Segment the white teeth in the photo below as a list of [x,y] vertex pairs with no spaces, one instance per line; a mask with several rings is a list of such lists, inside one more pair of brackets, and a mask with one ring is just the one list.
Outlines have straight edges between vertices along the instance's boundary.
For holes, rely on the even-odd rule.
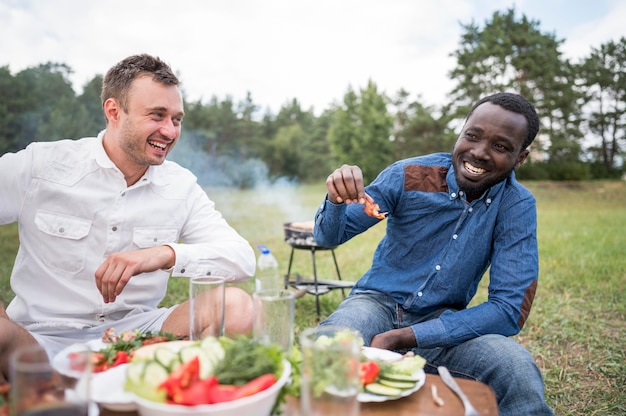
[[156,147],[162,150],[163,150],[167,147],[165,146],[167,145],[163,144],[149,141],[148,143],[152,146]]
[[476,167],[466,162],[464,164],[465,169],[472,173],[477,174],[481,174],[486,172],[486,170],[481,168]]

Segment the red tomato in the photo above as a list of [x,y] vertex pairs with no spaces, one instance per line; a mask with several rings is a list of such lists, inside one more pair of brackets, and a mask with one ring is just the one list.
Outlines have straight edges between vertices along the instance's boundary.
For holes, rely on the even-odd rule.
[[159,387],[165,389],[169,397],[174,396],[175,392],[186,388],[199,379],[200,369],[200,362],[197,356],[192,359],[184,363],[171,373],[167,379],[161,383]]
[[234,385],[221,385],[217,384],[210,389],[209,394],[209,399],[210,403],[220,403],[234,400],[237,398],[236,393],[239,387]]
[[129,354],[125,351],[117,351],[116,354],[115,358],[111,366],[114,367],[119,365],[124,364],[129,362]]
[[211,400],[211,393],[217,386],[217,377],[211,377],[204,380],[197,379],[191,384],[184,388],[177,390],[171,399],[173,403],[191,406],[203,404],[209,404],[213,403]]
[[376,379],[380,371],[380,367],[376,362],[372,361],[360,362],[360,378],[361,384],[366,385],[374,382]]
[[236,399],[244,397],[250,396],[259,392],[267,389],[276,383],[276,377],[273,373],[269,373],[258,377],[250,381],[236,390],[235,395]]

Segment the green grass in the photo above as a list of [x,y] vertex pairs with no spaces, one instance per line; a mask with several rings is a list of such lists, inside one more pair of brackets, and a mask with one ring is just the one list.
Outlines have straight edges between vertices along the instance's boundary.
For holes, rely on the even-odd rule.
[[[540,282],[532,312],[523,331],[515,338],[532,352],[545,377],[547,401],[559,415],[605,415],[626,414],[626,372],[624,342],[626,335],[626,182],[596,182],[574,183],[527,182],[538,201],[538,234],[540,254]],[[283,223],[293,221],[311,220],[325,193],[324,184],[249,191],[211,189],[207,191],[227,220],[254,246],[260,243],[268,245],[279,261],[282,273],[286,273],[291,249],[284,241]],[[382,223],[335,250],[343,278],[356,281],[369,266],[374,249],[385,231]],[[8,281],[17,248],[17,230],[14,225],[0,226],[0,299],[7,303],[11,297]],[[296,315],[297,332],[317,323],[314,296],[307,295],[297,300]],[[295,250],[292,271],[308,277],[312,274],[311,257],[309,251]],[[187,281],[173,278],[164,304],[175,303],[187,298]],[[336,278],[330,251],[317,253],[318,277]],[[341,291],[333,291],[321,297],[322,319],[334,310],[341,298]],[[473,304],[487,299],[487,279],[483,280]],[[252,291],[250,282],[243,285],[246,290]]]

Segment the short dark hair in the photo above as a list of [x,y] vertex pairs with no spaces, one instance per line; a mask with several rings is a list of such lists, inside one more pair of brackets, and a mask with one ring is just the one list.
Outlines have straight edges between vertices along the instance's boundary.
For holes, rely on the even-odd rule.
[[522,150],[526,149],[534,141],[539,129],[539,119],[535,107],[525,98],[519,94],[500,92],[485,97],[476,102],[472,107],[467,116],[468,119],[475,109],[482,104],[488,102],[498,105],[509,111],[521,114],[526,118],[527,124],[527,136],[522,145]]
[[142,76],[151,76],[152,80],[167,85],[179,86],[180,82],[168,64],[163,61],[159,58],[146,54],[140,54],[127,57],[108,70],[103,80],[101,95],[101,100],[102,106],[108,98],[116,98],[125,112],[128,112],[128,96],[132,82],[136,79]]

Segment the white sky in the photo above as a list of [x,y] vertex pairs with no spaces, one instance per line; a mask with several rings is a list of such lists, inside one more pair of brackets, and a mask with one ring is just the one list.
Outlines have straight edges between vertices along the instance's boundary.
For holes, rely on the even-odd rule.
[[128,55],[144,52],[160,56],[180,75],[187,98],[207,100],[213,95],[221,99],[231,96],[238,103],[249,91],[255,104],[276,113],[282,105],[296,97],[304,109],[313,109],[317,114],[341,99],[350,85],[357,90],[366,86],[368,78],[378,85],[379,90],[392,95],[402,87],[414,96],[422,95],[427,104],[442,105],[453,85],[447,75],[456,62],[448,56],[457,48],[460,38],[460,23],[478,22],[481,26],[496,12],[515,7],[518,19],[522,14],[540,22],[540,30],[565,40],[560,51],[573,60],[586,56],[593,48],[626,35],[626,1],[613,0],[301,0],[0,0],[0,66],[8,66],[12,73],[47,62],[65,63],[74,70],[72,81],[77,92],[97,74],[104,74],[108,68]]

